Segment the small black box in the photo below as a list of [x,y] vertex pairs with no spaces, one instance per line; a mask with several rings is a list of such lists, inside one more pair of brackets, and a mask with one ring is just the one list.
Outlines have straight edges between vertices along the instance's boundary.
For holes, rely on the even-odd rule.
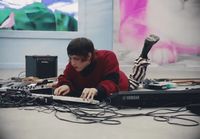
[[57,56],[48,56],[50,55],[44,56],[40,56],[35,55],[31,56],[25,56],[26,66],[26,77],[32,76],[40,78],[45,78],[56,77],[57,75]]

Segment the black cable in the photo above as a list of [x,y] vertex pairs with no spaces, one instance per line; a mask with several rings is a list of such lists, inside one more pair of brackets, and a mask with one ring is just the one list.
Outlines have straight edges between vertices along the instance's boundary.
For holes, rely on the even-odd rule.
[[171,122],[171,120],[168,121],[169,124],[179,125],[184,126],[198,126],[199,124],[200,123],[192,119],[187,118],[183,118],[183,116],[188,116],[186,117],[191,116],[196,116],[198,115],[187,114],[183,114],[181,115],[170,116],[170,119],[179,119],[187,122],[187,121],[191,123],[192,124],[184,124],[175,122]]
[[[176,113],[188,111],[184,108],[186,107],[180,107],[182,108],[174,109],[176,110],[167,108],[163,109],[160,109],[147,113],[147,116],[152,116],[155,121],[163,122],[167,122],[169,124],[183,126],[198,126],[199,124],[199,122],[192,119],[186,118],[182,118],[185,116],[197,116],[199,115],[191,114],[177,114]],[[191,122],[187,124],[186,123],[174,122],[171,120],[180,120],[184,122]],[[158,111],[163,111],[164,110],[168,112],[160,112]],[[166,115],[168,114],[175,114],[177,115]]]
[[31,111],[36,110],[34,111],[41,112],[47,114],[49,114],[55,111],[53,107],[48,105],[36,105],[38,106],[28,107],[19,107],[19,110],[27,110]]
[[[20,78],[24,78],[25,77],[25,71],[21,71],[18,75],[17,77],[20,79]],[[24,74],[24,76],[23,77],[19,77],[23,74]]]
[[55,105],[54,103],[54,107],[55,113],[54,114],[56,118],[62,121],[64,121],[74,123],[84,124],[88,124],[95,123],[91,121],[87,122],[78,122],[76,119],[76,121],[65,119],[59,116],[58,113],[58,112],[65,113],[72,113],[73,114],[72,106],[70,109],[70,106],[66,105],[60,105],[62,106],[57,108],[58,104]]
[[[200,123],[196,121],[188,118],[179,117],[182,115],[177,116],[179,115],[170,116],[158,115],[156,115],[155,117],[154,115],[154,119],[155,121],[164,122],[168,122],[166,123],[175,125],[184,126],[198,126],[199,124]],[[191,122],[188,124],[180,123],[171,121],[173,120],[181,120],[185,122]],[[188,117],[189,116],[197,116],[195,115],[183,115]]]
[[[67,106],[62,105],[62,108],[66,108],[65,110],[61,109],[55,109],[57,110],[55,114],[56,118],[60,119],[61,120],[76,123],[81,123],[85,124],[98,123],[109,124],[114,125],[122,123],[120,121],[111,119],[111,117],[117,116],[116,115],[116,114],[108,109],[98,109],[100,108],[96,106],[91,109],[86,108],[76,107],[70,106],[70,108],[68,104]],[[76,119],[80,119],[85,121],[87,122],[79,122],[65,119],[58,116],[57,112],[69,112],[75,115]],[[106,115],[104,114],[109,114],[107,113],[112,114],[114,115]],[[91,112],[93,113],[88,113]]]
[[[73,105],[69,103],[64,103],[52,102],[51,105],[46,105],[42,103],[39,103],[41,98],[31,96],[30,92],[22,91],[18,91],[16,92],[9,92],[1,93],[0,96],[0,107],[18,107],[31,106],[35,106],[33,109],[29,108],[24,108],[24,110],[36,110],[39,112],[50,114],[50,113],[54,112],[55,117],[60,120],[68,122],[83,124],[88,124],[99,123],[111,125],[118,125],[122,123],[117,119],[127,117],[150,116],[151,118],[152,116],[155,121],[163,122],[174,125],[185,126],[198,126],[199,122],[189,118],[187,117],[192,116],[194,117],[199,115],[191,114],[179,114],[179,113],[187,111],[184,106],[177,109],[168,108],[164,108],[155,110],[145,113],[140,113],[132,114],[134,113],[127,114],[119,112],[119,109],[110,105],[107,105],[107,103],[102,103],[98,105]],[[61,113],[69,113],[74,115],[75,120],[70,120],[58,114]]]

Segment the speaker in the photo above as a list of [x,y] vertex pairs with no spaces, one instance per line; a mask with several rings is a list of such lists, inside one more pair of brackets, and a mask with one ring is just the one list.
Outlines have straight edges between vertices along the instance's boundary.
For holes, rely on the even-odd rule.
[[33,56],[25,56],[26,66],[26,77],[32,76],[40,78],[44,78],[57,77],[57,56],[48,56],[50,55],[44,56],[39,56],[35,55]]

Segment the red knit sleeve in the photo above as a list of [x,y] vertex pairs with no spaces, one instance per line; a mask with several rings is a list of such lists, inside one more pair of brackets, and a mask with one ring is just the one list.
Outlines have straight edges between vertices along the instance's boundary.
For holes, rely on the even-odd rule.
[[71,66],[72,65],[68,64],[65,69],[62,75],[59,75],[58,80],[57,88],[58,87],[62,85],[68,85],[69,86],[71,91],[75,90],[74,89],[74,88],[71,82],[71,77],[72,79],[71,75],[74,75],[70,72],[72,72],[71,67]]
[[116,56],[111,50],[108,54],[107,52],[104,57],[102,66],[104,67],[104,75],[103,80],[99,83],[97,88],[102,88],[99,90],[104,90],[107,95],[110,95],[111,94],[119,91],[119,64]]

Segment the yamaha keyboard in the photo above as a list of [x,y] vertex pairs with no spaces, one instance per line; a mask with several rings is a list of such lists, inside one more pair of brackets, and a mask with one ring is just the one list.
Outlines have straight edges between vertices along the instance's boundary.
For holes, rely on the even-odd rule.
[[174,90],[139,90],[127,91],[123,91],[116,93],[112,94],[108,99],[109,99],[111,105],[121,108],[138,107],[166,107],[181,106],[185,106],[191,104],[196,104],[200,103],[200,88],[191,88],[193,89]]

